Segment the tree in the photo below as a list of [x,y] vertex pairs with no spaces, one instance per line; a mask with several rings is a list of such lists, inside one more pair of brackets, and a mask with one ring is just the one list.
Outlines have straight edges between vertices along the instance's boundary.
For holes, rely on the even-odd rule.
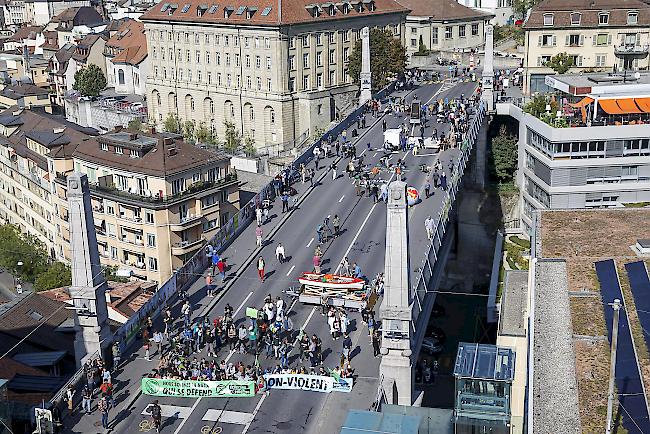
[[429,50],[426,47],[423,40],[423,36],[421,34],[419,37],[419,44],[418,51],[414,54],[424,56],[429,54]]
[[180,133],[181,129],[181,122],[177,115],[173,113],[169,113],[166,118],[163,124],[163,127],[166,132],[176,133]]
[[76,72],[74,76],[74,83],[73,88],[79,91],[84,96],[88,96],[97,97],[102,90],[106,87],[106,79],[101,69],[97,65],[91,64],[86,67]]
[[549,61],[543,65],[554,70],[558,74],[566,74],[573,65],[573,58],[566,53],[567,52],[562,52],[552,57]]
[[518,17],[522,19],[526,17],[529,10],[538,4],[542,0],[512,0],[512,6],[513,10]]
[[[48,257],[45,245],[36,237],[30,234],[23,234],[17,226],[9,224],[0,225],[0,266],[8,270],[16,277],[28,282],[34,282],[37,276],[46,270],[48,262]],[[23,265],[18,265],[19,261]]]
[[224,148],[228,153],[233,153],[240,147],[241,143],[241,137],[239,133],[236,128],[234,123],[229,121],[224,121],[225,131]]
[[195,130],[195,137],[197,142],[205,144],[209,143],[211,136],[211,132],[207,127],[205,123],[206,122],[200,122],[198,126]]
[[244,151],[247,156],[251,157],[255,155],[257,151],[254,138],[249,134],[245,136],[244,143]]
[[189,120],[183,123],[183,135],[186,140],[190,142],[194,142],[195,126],[195,122],[191,120]]
[[113,266],[108,265],[104,269],[104,276],[107,281],[110,281],[119,282],[123,283],[128,281],[128,278],[115,275],[119,267],[115,265]]
[[494,174],[501,183],[509,182],[513,180],[514,173],[517,168],[517,142],[516,138],[508,133],[505,126],[501,126],[498,136],[492,139],[491,147],[492,165]]
[[127,125],[128,129],[139,131],[143,131],[145,126],[141,119],[137,118],[135,118],[130,121],[129,121]]
[[72,280],[71,271],[70,267],[60,262],[54,262],[47,270],[37,276],[34,287],[37,291],[41,291],[72,285]]
[[[406,50],[401,44],[399,40],[395,38],[390,30],[375,28],[370,30],[370,66],[373,86],[376,90],[385,87],[388,83],[390,78],[403,73],[406,65]],[[354,82],[359,82],[361,70],[362,50],[362,41],[358,40],[349,56],[349,63],[348,68],[349,74]]]
[[551,106],[549,112],[554,113],[559,109],[559,104],[553,99],[547,99],[545,95],[537,94],[524,106],[524,111],[538,118],[543,114],[547,112],[547,105]]

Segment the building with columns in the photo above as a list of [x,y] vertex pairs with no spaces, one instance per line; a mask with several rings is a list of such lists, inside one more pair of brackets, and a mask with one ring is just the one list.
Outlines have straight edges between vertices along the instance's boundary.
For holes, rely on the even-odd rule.
[[171,113],[183,120],[203,121],[223,140],[226,121],[233,122],[242,136],[254,138],[257,148],[274,145],[293,146],[299,137],[306,138],[318,127],[325,127],[339,115],[357,103],[359,86],[351,82],[348,72],[347,60],[364,26],[390,29],[397,38],[402,38],[407,9],[394,0],[354,0],[342,3],[323,2],[315,3],[300,0],[268,1],[252,5],[243,3],[211,4],[193,0],[176,4],[162,2],[140,17],[144,23],[150,61],[150,72],[146,82],[149,117],[160,125]]

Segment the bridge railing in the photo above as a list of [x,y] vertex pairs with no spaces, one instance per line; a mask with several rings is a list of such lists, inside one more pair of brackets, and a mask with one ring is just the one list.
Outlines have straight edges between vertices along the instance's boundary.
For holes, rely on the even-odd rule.
[[412,288],[414,301],[413,319],[413,327],[416,333],[415,346],[419,346],[424,333],[419,333],[416,327],[420,313],[426,310],[434,302],[426,300],[429,285],[436,272],[435,268],[437,259],[444,240],[450,212],[455,202],[462,178],[485,115],[486,109],[484,102],[480,100],[470,126],[462,142],[460,154],[454,167],[444,201],[440,211],[437,216],[438,224],[419,267],[419,273],[413,284]]

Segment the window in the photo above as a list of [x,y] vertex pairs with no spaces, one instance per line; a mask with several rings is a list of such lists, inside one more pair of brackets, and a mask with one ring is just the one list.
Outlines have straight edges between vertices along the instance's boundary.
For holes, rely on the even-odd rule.
[[226,66],[230,66],[231,64],[231,58],[229,53],[226,53],[225,56],[225,64]]
[[251,64],[251,62],[250,55],[246,55],[245,58],[245,66],[246,68],[250,68]]
[[611,44],[611,36],[606,33],[602,33],[604,34],[599,34],[594,37],[594,45],[599,46],[606,46]]
[[236,53],[235,56],[235,66],[239,67],[241,63],[240,54]]
[[344,47],[343,55],[344,61],[347,62],[349,58],[349,54],[350,50],[347,46],[345,49]]
[[539,56],[537,60],[537,66],[544,66],[551,60],[551,56],[549,55],[542,55],[544,56]]
[[266,49],[270,49],[271,48],[270,39],[271,38],[265,38],[265,47]]
[[546,26],[553,26],[554,22],[554,15],[552,14],[544,14],[543,19],[543,25]]
[[262,82],[261,77],[257,77],[256,80],[257,90],[261,91],[262,89]]
[[320,52],[317,52],[316,59],[317,66],[319,66],[319,67],[323,65],[322,58],[322,52],[318,51]]
[[332,49],[329,52],[329,63],[331,64],[335,64],[336,62],[336,50]]
[[479,24],[477,23],[472,23],[471,26],[471,32],[472,36],[478,36],[479,34]]
[[328,34],[328,40],[330,44],[334,44],[335,42],[335,32],[331,32],[329,33]]
[[437,27],[432,27],[432,45],[438,45],[439,41],[438,37],[439,31],[438,33],[439,28]]
[[254,44],[255,48],[259,48],[260,46],[260,38],[256,36],[254,40]]
[[200,36],[197,32],[197,34],[195,34],[195,44],[199,44],[200,42]]
[[150,247],[156,247],[156,235],[154,234],[147,233],[147,246]]
[[309,86],[310,84],[309,75],[304,75],[303,78],[303,88],[304,90],[308,90],[310,86]]
[[261,68],[261,58],[260,56],[256,56],[256,62],[255,60],[256,68],[259,69]]
[[289,80],[289,91],[294,92],[296,91],[296,86],[295,79],[296,78],[292,77]]
[[596,67],[604,67],[606,64],[606,54],[596,54]]
[[343,42],[348,42],[350,39],[350,31],[344,31],[343,34]]
[[199,64],[200,64],[201,54],[200,56],[200,51],[196,51],[195,53],[196,57],[196,63]]
[[293,37],[289,39],[289,48],[291,49],[295,48],[295,45],[296,39],[297,38]]
[[400,34],[400,29],[399,25],[393,25],[392,28],[393,35],[396,36]]
[[221,65],[221,54],[220,52],[216,52],[215,54],[216,58],[216,65],[219,66]]
[[446,26],[445,29],[445,39],[447,39],[448,40],[453,38],[453,27],[451,26]]
[[566,35],[566,45],[568,46],[575,47],[582,46],[584,41],[584,39],[583,35],[577,34]]
[[411,38],[410,41],[410,46],[412,47],[416,47],[418,46],[417,39],[415,38]]
[[104,151],[108,151],[109,149],[109,148],[108,144],[104,143],[101,143],[101,150]]
[[266,68],[267,70],[271,70],[271,64],[272,66],[271,58],[272,57],[268,56],[266,58]]
[[544,47],[548,47],[555,46],[556,44],[556,37],[555,35],[547,34],[543,34],[545,35],[540,35],[538,41],[538,45]]
[[197,82],[202,82],[202,72],[203,71],[199,70],[197,72]]
[[252,81],[251,76],[247,76],[246,79],[246,87],[249,89],[253,88],[252,87]]
[[250,37],[245,37],[244,40],[244,45],[245,47],[249,47],[250,45]]
[[309,68],[309,53],[303,53],[303,68]]
[[205,54],[205,62],[206,64],[210,64],[210,54],[211,53],[207,52]]
[[571,25],[580,25],[581,21],[581,14],[576,12],[577,13],[571,13]]
[[636,25],[638,22],[638,13],[636,12],[628,12],[627,19],[627,24],[630,25]]
[[302,38],[302,47],[308,47],[309,45],[309,35],[303,35]]
[[116,146],[114,147],[116,155],[117,154],[121,154],[119,155],[123,154],[123,148],[120,146]]
[[217,84],[218,86],[222,86],[222,75],[221,73],[217,73]]
[[322,33],[318,33],[317,35],[316,33],[316,44],[320,46],[321,44],[322,46]]
[[229,35],[224,35],[224,44],[225,46],[229,46]]
[[599,13],[599,25],[607,25],[609,22],[609,13]]
[[139,151],[135,149],[131,149],[130,152],[130,157],[133,158],[139,158]]
[[466,36],[466,25],[459,25],[458,29],[459,31],[459,37],[461,38],[465,38]]
[[317,76],[317,88],[321,89],[323,86],[323,75],[322,73],[318,73]]
[[267,78],[267,91],[271,91],[272,89],[272,80],[271,78]]
[[154,213],[149,211],[146,211],[145,214],[145,222],[149,224],[153,224],[154,222]]
[[294,70],[296,69],[295,61],[295,57],[296,56],[292,55],[290,56],[289,57],[289,69],[293,71]]
[[151,257],[149,257],[148,260],[149,269],[152,271],[156,271],[158,269],[157,266],[157,258]]
[[205,44],[209,44],[210,42],[210,35],[206,34],[205,35]]
[[111,259],[116,260],[118,257],[118,249],[115,247],[111,247]]
[[573,59],[573,65],[579,67],[581,67],[583,62],[583,57],[579,55],[574,55],[570,57]]

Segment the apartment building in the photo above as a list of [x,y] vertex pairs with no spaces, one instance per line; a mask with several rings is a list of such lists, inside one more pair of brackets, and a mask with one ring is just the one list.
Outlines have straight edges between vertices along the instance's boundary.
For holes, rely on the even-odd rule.
[[104,20],[95,8],[84,6],[86,7],[73,7],[69,8],[52,18],[45,28],[48,31],[56,31],[58,46],[61,47],[68,43],[74,43],[90,33],[96,33],[103,30],[106,26]]
[[109,87],[114,87],[117,94],[133,94],[142,96],[146,95],[145,86],[145,81],[149,73],[149,61],[144,26],[141,22],[133,20],[126,20],[111,37],[106,43],[104,51],[107,75],[107,83]]
[[24,0],[25,14],[25,22],[31,24],[41,26],[48,24],[52,18],[69,8],[74,7],[92,6],[91,1],[89,0]]
[[420,38],[427,49],[436,52],[456,52],[482,48],[484,44],[484,27],[494,15],[461,5],[454,0],[398,0],[402,5],[411,10],[406,19],[405,44],[408,56],[419,51]]
[[25,2],[22,0],[4,0],[0,2],[0,12],[2,15],[3,24],[8,28],[15,29],[23,25],[25,21]]
[[33,234],[45,243],[54,258],[67,262],[70,258],[70,240],[66,194],[66,176],[74,170],[87,174],[90,183],[93,212],[102,264],[116,267],[120,275],[148,281],[162,282],[203,245],[239,208],[239,186],[228,157],[206,151],[184,142],[177,135],[151,132],[146,133],[117,130],[102,136],[38,109],[26,110],[12,107],[0,113],[0,219],[19,225],[23,231]]
[[[543,84],[545,75],[555,73],[546,64],[554,55],[564,52],[572,57],[574,67],[571,72],[639,70],[647,70],[650,64],[650,60],[647,56],[650,39],[650,4],[640,0],[580,0],[569,2],[562,0],[544,0],[533,8],[524,26],[525,32],[525,46],[524,67],[526,71],[524,79],[524,92],[528,94],[547,91],[548,87]],[[646,53],[646,58],[625,61],[616,54],[637,54],[640,58]]]
[[145,26],[151,70],[146,82],[149,115],[160,125],[169,114],[177,114],[181,119],[204,122],[223,138],[225,121],[231,121],[239,128],[242,136],[253,138],[258,146],[277,144],[291,144],[300,136],[306,137],[317,127],[323,127],[356,102],[359,86],[351,82],[347,67],[347,59],[360,35],[361,29],[366,26],[390,29],[396,37],[401,38],[407,9],[393,0],[357,0],[342,3],[320,2],[314,3],[300,0],[247,3],[205,4],[198,0],[187,0],[179,4],[162,2],[140,17]]
[[534,209],[547,209],[619,207],[650,202],[650,74],[642,73],[639,78],[623,79],[622,74],[574,74],[547,76],[547,84],[561,95],[557,100],[568,100],[567,104],[560,109],[560,122],[549,120],[556,117],[558,113],[537,117],[524,112],[522,108],[510,103],[497,103],[497,113],[511,116],[519,121],[518,171],[516,181],[520,190],[520,206],[523,228],[531,232]]
[[0,109],[16,106],[20,108],[31,108],[42,107],[51,112],[51,104],[48,90],[31,84],[9,84],[4,86],[0,85],[2,88],[0,91]]
[[514,12],[512,6],[512,0],[457,0],[459,4],[468,7],[473,8],[494,16],[491,21],[492,24],[501,25],[508,25],[514,24],[515,17],[514,16]]
[[104,264],[117,267],[119,275],[160,282],[165,280],[203,245],[239,208],[239,189],[236,175],[230,170],[230,157],[206,151],[182,141],[181,136],[165,133],[143,133],[118,129],[113,132],[76,144],[62,146],[50,153],[53,175],[54,220],[56,227],[57,257],[67,261],[70,257],[69,231],[67,226],[66,175],[73,170],[87,174],[91,188],[92,203],[100,255]]
[[66,143],[81,141],[89,137],[82,129],[75,125],[55,120],[44,112],[37,110],[24,110],[17,107],[12,107],[0,112],[0,219],[4,222],[18,225],[22,231],[35,236],[45,244],[52,257],[56,255],[56,228],[54,222],[53,198],[51,192],[51,179],[47,160],[50,149],[54,146]]

